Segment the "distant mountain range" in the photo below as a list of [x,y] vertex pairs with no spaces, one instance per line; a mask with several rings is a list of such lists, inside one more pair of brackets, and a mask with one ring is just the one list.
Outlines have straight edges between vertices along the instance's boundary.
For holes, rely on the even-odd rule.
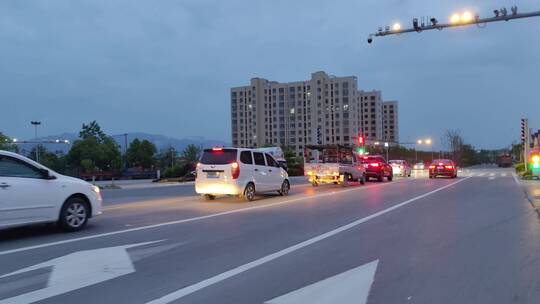
[[[230,143],[222,140],[217,140],[207,139],[203,137],[188,137],[180,139],[162,135],[150,134],[139,132],[135,132],[133,133],[127,133],[128,144],[137,137],[140,140],[147,140],[155,144],[158,150],[158,152],[164,149],[167,149],[172,146],[176,151],[181,151],[190,144],[192,144],[206,148],[216,146],[230,146]],[[44,141],[67,140],[72,143],[79,138],[79,135],[75,133],[64,133],[57,135],[52,135],[38,138],[38,141]],[[71,146],[70,144],[56,143],[45,143],[44,145],[49,151],[67,154]],[[36,145],[32,143],[20,143],[19,147],[22,154],[28,154],[33,148]],[[120,146],[122,152],[124,148],[124,142],[125,140],[123,135],[117,135],[112,137]],[[34,141],[34,139],[28,139],[28,141]]]

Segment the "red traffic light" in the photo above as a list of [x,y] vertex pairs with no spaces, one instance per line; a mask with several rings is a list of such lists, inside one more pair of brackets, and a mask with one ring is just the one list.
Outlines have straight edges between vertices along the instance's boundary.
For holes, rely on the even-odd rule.
[[359,145],[363,145],[364,143],[364,137],[363,136],[359,136],[358,139],[358,143]]

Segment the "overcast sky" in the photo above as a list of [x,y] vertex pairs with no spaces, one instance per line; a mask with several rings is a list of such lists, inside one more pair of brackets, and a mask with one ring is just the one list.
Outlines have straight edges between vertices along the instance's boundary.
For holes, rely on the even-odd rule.
[[431,137],[437,143],[446,129],[460,129],[466,141],[481,149],[503,147],[518,139],[520,116],[529,115],[532,127],[540,128],[539,110],[540,18],[490,24],[484,29],[472,27],[380,38],[370,45],[365,42],[368,35],[379,27],[399,20],[408,25],[413,17],[431,15],[446,21],[451,12],[468,9],[478,12],[481,17],[491,16],[493,8],[517,4],[522,11],[540,10],[539,1],[363,0],[346,1],[284,0],[261,1],[255,0],[179,0],[173,1],[159,0],[1,0],[0,8],[0,131],[13,137],[28,138],[34,136],[29,120],[42,120],[41,134],[77,133],[82,123],[96,119],[109,134],[140,131],[177,137],[196,136],[230,140],[229,87],[248,84],[251,77],[257,76],[282,82],[309,79],[311,72],[322,70],[337,76],[358,75],[359,87],[366,90],[381,89],[386,100],[398,99],[400,103],[400,141],[412,141],[420,137]]

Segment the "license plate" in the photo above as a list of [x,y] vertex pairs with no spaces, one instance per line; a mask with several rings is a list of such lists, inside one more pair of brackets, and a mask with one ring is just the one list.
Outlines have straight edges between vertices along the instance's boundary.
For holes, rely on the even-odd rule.
[[440,166],[438,166],[437,169],[442,170],[440,169],[444,169],[444,167]]
[[217,172],[210,172],[208,173],[207,174],[207,178],[217,178],[219,177],[219,173]]

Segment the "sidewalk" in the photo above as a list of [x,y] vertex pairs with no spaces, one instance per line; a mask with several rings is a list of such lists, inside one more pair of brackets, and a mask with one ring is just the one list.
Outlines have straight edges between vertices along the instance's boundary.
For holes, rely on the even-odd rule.
[[144,180],[128,180],[100,181],[96,181],[94,184],[102,188],[107,189],[131,189],[152,188],[165,187],[176,186],[180,186],[193,185],[195,182],[182,182],[184,183],[176,182],[154,182],[150,179],[146,179]]
[[540,209],[540,180],[520,180],[520,182],[523,187],[528,199],[535,208]]

